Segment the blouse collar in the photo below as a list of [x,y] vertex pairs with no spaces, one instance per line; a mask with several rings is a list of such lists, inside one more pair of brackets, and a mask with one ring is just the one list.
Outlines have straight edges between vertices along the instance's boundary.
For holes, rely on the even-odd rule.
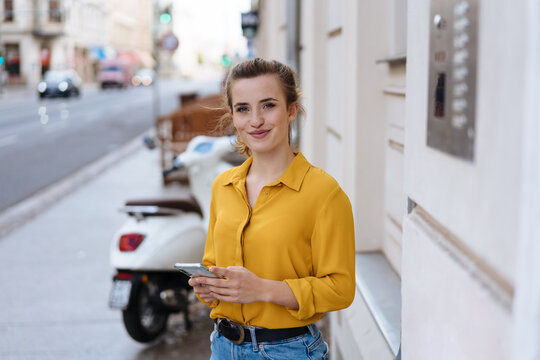
[[[281,183],[296,191],[299,191],[306,175],[311,166],[311,165],[305,158],[301,152],[298,152],[287,168],[279,178],[274,182],[267,185],[274,186]],[[224,178],[222,184],[225,186],[231,184],[245,186],[245,180],[249,169],[253,161],[252,156],[239,166],[232,169],[229,176]]]

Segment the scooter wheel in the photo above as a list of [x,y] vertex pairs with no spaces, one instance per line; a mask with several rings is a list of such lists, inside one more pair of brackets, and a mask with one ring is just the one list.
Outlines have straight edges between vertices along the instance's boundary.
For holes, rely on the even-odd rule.
[[133,287],[130,304],[127,309],[123,311],[123,321],[128,334],[135,340],[142,343],[151,342],[165,332],[169,315],[155,299],[158,294],[157,286],[150,283],[146,284],[142,283],[138,283]]

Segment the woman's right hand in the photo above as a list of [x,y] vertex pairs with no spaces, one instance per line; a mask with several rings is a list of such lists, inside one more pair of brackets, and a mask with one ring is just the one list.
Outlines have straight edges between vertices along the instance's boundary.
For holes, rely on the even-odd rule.
[[216,300],[218,300],[211,294],[210,289],[210,287],[206,286],[203,284],[199,283],[199,282],[197,277],[193,277],[189,279],[188,284],[193,287],[195,294],[199,296],[202,300],[208,303],[210,303]]

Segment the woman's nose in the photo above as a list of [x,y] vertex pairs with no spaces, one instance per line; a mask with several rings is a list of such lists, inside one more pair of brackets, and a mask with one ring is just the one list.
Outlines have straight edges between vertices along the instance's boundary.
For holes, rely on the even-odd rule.
[[250,121],[250,125],[253,127],[257,128],[263,125],[264,123],[264,119],[262,115],[259,111],[253,111],[252,114]]

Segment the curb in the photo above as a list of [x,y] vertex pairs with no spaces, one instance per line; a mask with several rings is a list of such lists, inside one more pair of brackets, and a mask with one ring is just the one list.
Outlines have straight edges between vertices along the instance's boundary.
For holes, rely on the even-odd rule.
[[140,138],[154,128],[150,128],[117,150],[98,159],[65,178],[44,188],[32,196],[12,206],[0,214],[0,239],[6,236],[10,233],[38,215],[42,213],[44,209],[52,205],[73,192],[108,168],[127,156],[142,148],[144,143]]

